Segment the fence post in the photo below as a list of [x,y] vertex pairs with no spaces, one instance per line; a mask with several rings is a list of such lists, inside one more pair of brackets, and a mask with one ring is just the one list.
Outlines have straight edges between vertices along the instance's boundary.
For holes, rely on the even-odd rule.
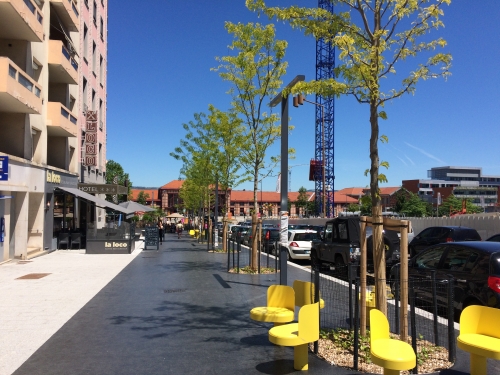
[[353,361],[355,371],[358,371],[358,364],[359,358],[358,360],[359,340],[359,305],[358,301],[359,289],[359,285],[360,281],[358,277],[357,276],[355,283],[355,293],[356,299],[354,316],[354,348],[353,346],[354,356]]
[[[412,343],[412,347],[415,353],[417,353],[417,344],[416,321],[415,306],[416,298],[416,294],[412,285],[412,287],[408,289],[409,294],[409,298],[411,302],[410,305],[410,319],[411,331]],[[415,367],[412,371],[413,374],[418,374],[418,362],[417,360]]]
[[455,362],[456,357],[456,353],[454,323],[454,283],[455,283],[453,275],[448,275],[449,278],[448,283],[448,333],[449,355],[449,362]]
[[227,270],[229,273],[230,267],[230,240],[227,236],[226,238],[226,242],[225,246],[227,253],[228,256],[227,261]]
[[433,321],[434,335],[435,345],[439,347],[438,326],[438,321],[437,300],[437,296],[436,275],[436,271],[431,269],[432,294],[433,296]]
[[240,257],[241,247],[241,243],[238,241],[236,245],[237,257],[237,273],[240,273]]
[[397,280],[394,280],[394,294],[395,314],[395,319],[396,333],[399,334],[401,333],[400,324],[400,314],[399,307],[400,287],[400,279],[398,276]]
[[[315,270],[312,270],[314,274],[314,303],[319,303],[320,299],[320,278],[319,271]],[[314,341],[314,353],[318,355],[318,341]],[[318,322],[320,326],[319,328],[321,328],[321,309],[318,309]]]
[[353,274],[353,268],[356,267],[352,264],[349,264],[348,273],[348,288],[349,316],[349,329],[352,330],[353,328],[353,305],[352,290],[353,282],[355,279],[355,274]]

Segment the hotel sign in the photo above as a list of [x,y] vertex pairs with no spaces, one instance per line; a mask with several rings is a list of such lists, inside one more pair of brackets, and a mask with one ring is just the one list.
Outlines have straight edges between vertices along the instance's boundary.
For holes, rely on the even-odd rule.
[[128,194],[128,187],[123,186],[114,184],[88,184],[78,183],[78,189],[84,192],[91,194],[108,194],[112,195],[123,194]]
[[84,160],[83,164],[87,166],[97,166],[97,156],[98,152],[97,147],[97,111],[87,111],[86,116],[86,121],[84,149],[85,153]]

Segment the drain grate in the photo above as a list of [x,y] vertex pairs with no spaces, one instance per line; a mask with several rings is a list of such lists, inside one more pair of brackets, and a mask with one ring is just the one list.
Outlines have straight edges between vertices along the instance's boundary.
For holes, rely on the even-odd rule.
[[16,278],[17,280],[24,279],[40,279],[46,276],[50,275],[50,273],[31,273],[33,274],[29,274]]
[[188,289],[168,289],[164,290],[164,293],[177,293],[184,292]]

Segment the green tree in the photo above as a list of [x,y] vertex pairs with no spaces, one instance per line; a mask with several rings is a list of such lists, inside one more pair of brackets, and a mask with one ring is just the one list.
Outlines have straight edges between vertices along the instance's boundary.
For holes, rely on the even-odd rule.
[[300,193],[299,194],[296,201],[294,202],[296,207],[299,208],[303,208],[303,210],[304,212],[306,208],[308,203],[309,198],[307,194],[307,191],[305,187],[300,187],[298,191]]
[[[387,136],[380,135],[379,118],[386,119],[387,115],[383,108],[386,103],[407,93],[414,94],[417,82],[424,79],[448,76],[451,63],[451,55],[444,53],[434,53],[434,49],[445,47],[447,42],[441,38],[432,40],[428,35],[430,31],[444,26],[441,20],[444,5],[450,4],[450,0],[331,0],[333,4],[339,6],[340,12],[333,14],[326,10],[318,8],[304,8],[293,6],[286,8],[266,7],[264,0],[245,0],[249,9],[261,12],[280,21],[288,21],[291,26],[303,30],[306,35],[311,35],[318,39],[322,38],[336,48],[338,55],[335,78],[321,81],[300,82],[291,89],[292,94],[305,93],[313,93],[328,97],[342,95],[352,95],[358,102],[369,106],[370,139],[369,143],[370,161],[370,191],[372,202],[372,219],[375,224],[382,223],[382,212],[379,182],[387,181],[386,176],[379,172],[379,166],[388,167],[388,163],[379,159],[378,143],[388,141]],[[375,281],[377,290],[385,289],[385,256],[381,225],[374,225],[373,234]],[[401,66],[398,72],[408,69],[408,75],[402,79],[397,88],[392,88],[396,83],[395,79],[386,79],[396,74],[396,65]],[[387,310],[385,293],[376,293],[376,307],[386,314]],[[411,66],[410,58],[415,58],[417,66]]]
[[138,193],[137,199],[137,203],[144,205],[148,202],[147,201],[150,197],[149,193],[146,192],[142,190]]
[[[241,155],[241,167],[249,173],[253,181],[254,203],[254,212],[258,212],[258,201],[257,197],[259,176],[263,170],[270,170],[278,163],[279,157],[268,157],[267,153],[269,148],[280,136],[280,128],[277,114],[269,114],[265,110],[271,98],[275,96],[282,83],[281,78],[286,72],[287,64],[284,60],[287,41],[275,39],[275,29],[273,25],[263,25],[250,23],[246,24],[226,22],[225,26],[228,32],[233,35],[233,42],[228,47],[230,51],[236,51],[236,54],[215,58],[221,64],[212,70],[219,72],[220,77],[231,84],[229,93],[232,97],[232,107],[246,128],[246,141],[239,151]],[[253,235],[251,267],[255,269],[257,265],[257,236]],[[252,220],[256,220],[255,214]]]
[[[124,170],[119,163],[112,160],[108,160],[106,164],[106,184],[115,184],[126,186],[124,185],[128,184],[128,193],[126,198],[122,195],[118,195],[119,201],[126,201],[127,197],[131,195],[131,189],[132,183],[129,178],[129,174],[124,172]],[[112,203],[113,199],[113,195],[106,195],[106,200]],[[117,182],[115,182],[115,176]]]
[[349,204],[347,208],[347,211],[350,212],[355,212],[360,211],[361,207],[359,204]]
[[450,216],[450,215],[462,212],[464,202],[465,200],[465,209],[467,214],[471,214],[478,213],[484,211],[479,206],[474,205],[470,199],[464,199],[458,198],[452,194],[447,197],[442,203],[438,209],[439,216]]
[[407,192],[406,196],[400,210],[395,212],[402,213],[409,217],[424,217],[428,215],[428,204],[421,199],[418,195],[411,192]]

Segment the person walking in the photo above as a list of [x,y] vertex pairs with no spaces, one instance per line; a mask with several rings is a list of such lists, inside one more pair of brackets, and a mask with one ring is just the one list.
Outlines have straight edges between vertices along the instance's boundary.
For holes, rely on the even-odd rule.
[[163,234],[164,236],[163,229],[163,225],[161,220],[159,220],[157,226],[158,226],[159,234],[159,241],[161,245],[163,241]]
[[181,237],[182,232],[183,228],[183,226],[181,222],[180,221],[177,225],[177,229],[178,239],[182,238]]

